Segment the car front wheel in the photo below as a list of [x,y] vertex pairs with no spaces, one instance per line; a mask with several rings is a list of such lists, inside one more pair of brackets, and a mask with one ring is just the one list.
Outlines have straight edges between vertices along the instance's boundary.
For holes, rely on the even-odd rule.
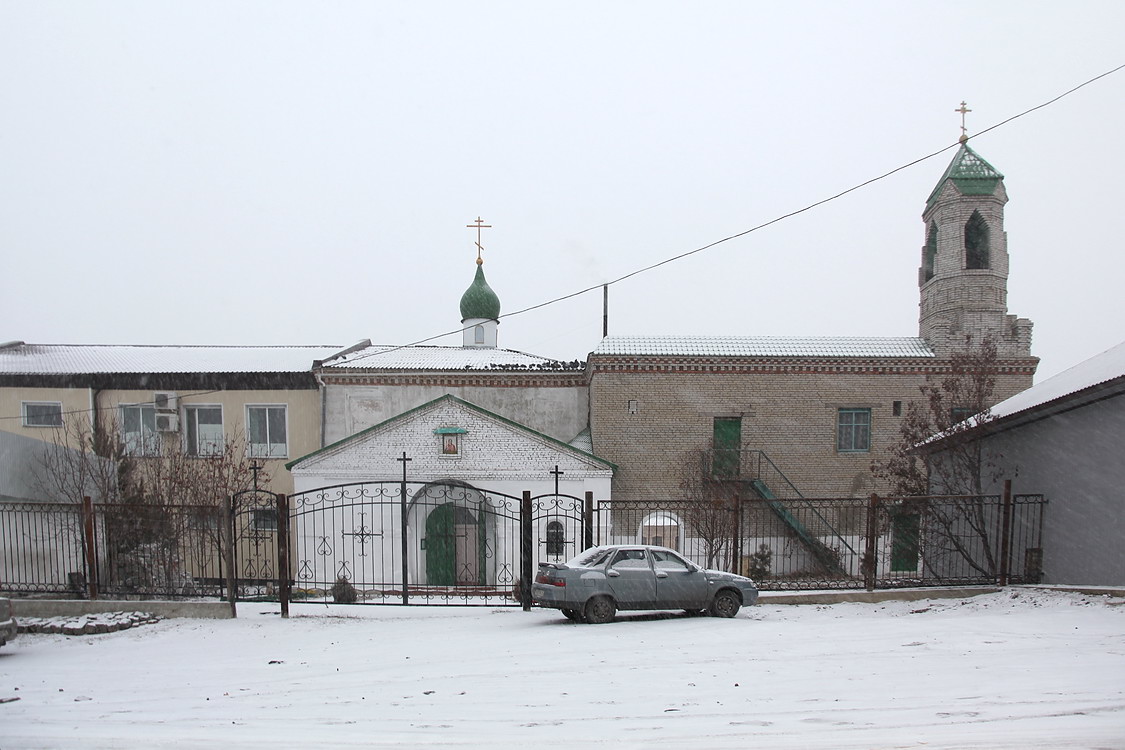
[[722,590],[716,594],[709,608],[710,614],[715,617],[719,617],[730,618],[735,616],[741,607],[741,602],[737,594],[729,590]]
[[613,601],[609,598],[604,596],[594,598],[588,601],[584,609],[585,619],[588,623],[595,624],[601,624],[612,620],[616,612],[616,607]]

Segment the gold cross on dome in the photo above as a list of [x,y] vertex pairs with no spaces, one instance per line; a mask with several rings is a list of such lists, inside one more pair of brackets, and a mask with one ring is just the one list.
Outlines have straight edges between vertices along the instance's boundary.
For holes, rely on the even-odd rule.
[[966,114],[973,111],[967,108],[966,102],[962,100],[960,108],[954,110],[954,111],[960,113],[962,118],[961,128],[962,132],[960,139],[961,144],[968,140],[966,125]]
[[477,231],[477,235],[476,246],[478,250],[477,264],[482,264],[483,262],[481,255],[483,248],[481,241],[481,230],[484,228],[492,228],[491,225],[484,224],[481,218],[478,216],[474,223],[465,226],[468,228],[475,228]]

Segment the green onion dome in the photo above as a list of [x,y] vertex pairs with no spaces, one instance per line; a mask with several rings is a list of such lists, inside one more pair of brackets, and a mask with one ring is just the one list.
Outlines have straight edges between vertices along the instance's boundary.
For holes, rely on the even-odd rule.
[[463,295],[460,301],[460,309],[462,320],[477,319],[497,320],[500,315],[500,302],[498,297],[490,287],[485,279],[482,262],[478,260],[478,267],[473,282]]

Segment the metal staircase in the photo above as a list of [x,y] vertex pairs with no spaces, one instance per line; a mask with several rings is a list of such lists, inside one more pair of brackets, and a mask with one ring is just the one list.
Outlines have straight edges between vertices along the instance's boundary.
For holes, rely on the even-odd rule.
[[820,526],[830,532],[827,536],[834,537],[842,547],[854,556],[856,552],[834,526],[824,517],[813,503],[809,502],[763,451],[746,451],[751,460],[742,462],[741,479],[769,506],[772,511],[794,534],[802,544],[824,568],[836,574],[847,576],[849,572],[841,566],[839,554],[825,543],[820,536],[813,534],[808,528],[790,509],[790,505],[806,508],[815,516]]

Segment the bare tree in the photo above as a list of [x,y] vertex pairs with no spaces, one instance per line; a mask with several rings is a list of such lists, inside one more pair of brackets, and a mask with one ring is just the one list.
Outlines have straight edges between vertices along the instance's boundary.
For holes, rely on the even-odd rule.
[[[71,414],[47,445],[38,471],[38,485],[47,498],[79,504],[84,496],[92,496],[97,503],[106,568],[102,574],[116,585],[134,589],[160,589],[175,585],[187,570],[215,569],[229,529],[223,511],[224,499],[252,486],[251,460],[245,442],[227,439],[199,457],[185,454],[176,435],[152,434],[140,442],[125,440],[116,422],[92,423],[85,417]],[[268,483],[268,475],[259,471],[258,480]]]
[[[995,505],[982,495],[985,485],[997,477],[997,456],[985,449],[975,428],[992,420],[995,382],[999,370],[996,344],[988,338],[975,345],[967,339],[965,349],[951,356],[949,374],[920,385],[921,401],[909,403],[900,427],[900,435],[889,459],[872,464],[872,473],[887,482],[893,495],[904,498],[901,512],[919,515],[924,551],[934,573],[952,569],[950,560],[961,560],[979,575],[995,576],[997,568],[994,533],[996,528]],[[920,498],[929,495],[943,496],[940,501]]]
[[102,502],[115,502],[119,500],[118,485],[118,460],[121,456],[112,443],[108,443],[86,415],[69,415],[44,444],[33,482],[44,497],[57,501],[79,504],[86,495]]
[[713,471],[711,451],[699,450],[687,453],[681,473],[681,489],[683,500],[682,518],[694,536],[702,541],[706,558],[706,567],[717,567],[730,568],[737,528],[738,487],[736,482],[725,481]]

